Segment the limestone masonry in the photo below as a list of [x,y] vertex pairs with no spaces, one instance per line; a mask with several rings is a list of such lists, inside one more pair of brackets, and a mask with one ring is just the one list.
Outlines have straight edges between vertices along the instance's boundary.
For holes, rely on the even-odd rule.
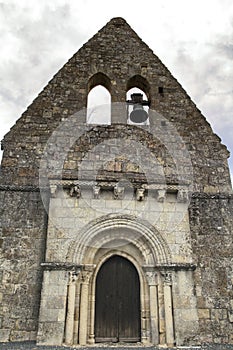
[[[138,342],[157,345],[196,345],[206,342],[233,344],[233,246],[232,241],[233,211],[232,191],[227,160],[230,154],[204,117],[181,86],[159,59],[122,18],[113,18],[70,59],[53,78],[13,126],[2,142],[3,154],[0,179],[1,222],[0,255],[0,342],[34,340],[40,345],[87,344],[110,342]],[[111,121],[105,124],[101,118],[91,123],[87,120],[87,104],[90,91],[100,85],[107,89],[111,97]],[[130,100],[125,94],[132,88],[139,88],[145,95],[132,94]],[[98,108],[104,119],[106,110],[103,106]]]

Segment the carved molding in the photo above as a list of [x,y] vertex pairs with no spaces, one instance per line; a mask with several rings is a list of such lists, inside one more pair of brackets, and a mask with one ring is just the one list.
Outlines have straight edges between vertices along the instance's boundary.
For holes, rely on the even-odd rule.
[[[185,189],[189,197],[196,199],[209,199],[213,200],[218,199],[224,199],[231,200],[233,199],[233,195],[226,192],[218,193],[193,192],[189,191],[189,184],[165,184],[166,190],[166,192],[173,192]],[[35,185],[20,185],[4,184],[0,184],[0,191],[19,192],[50,192],[50,186],[45,185],[41,186]],[[50,185],[54,183],[58,187],[69,187],[74,184],[81,186],[93,187],[97,182],[93,181],[71,180],[59,179],[49,179]],[[156,190],[161,189],[161,185],[165,185],[164,184],[152,183],[148,184],[142,183],[136,183],[132,185],[136,188],[136,187],[140,187],[149,190]],[[107,181],[101,181],[97,184],[102,188],[107,188],[109,189],[114,188],[117,182]]]
[[[62,187],[69,187],[72,185],[77,185],[81,187],[91,187],[91,188],[96,185],[101,187],[102,188],[113,188],[118,185],[119,185],[118,181],[98,181],[98,184],[96,181],[90,180],[75,180],[55,179],[51,179],[49,184],[56,185]],[[147,190],[161,190],[163,189],[167,191],[172,191],[172,192],[180,190],[184,190],[188,191],[189,187],[189,184],[179,184],[153,183],[149,183],[149,184],[141,182],[136,182],[131,185],[135,187],[133,188],[141,188]]]

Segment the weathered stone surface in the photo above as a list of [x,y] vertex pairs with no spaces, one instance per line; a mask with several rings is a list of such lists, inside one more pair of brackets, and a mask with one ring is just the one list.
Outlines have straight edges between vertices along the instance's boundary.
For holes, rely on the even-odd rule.
[[[40,344],[62,345],[66,324],[74,328],[68,330],[69,339],[75,343],[94,343],[94,318],[95,280],[98,269],[111,254],[121,254],[134,263],[140,275],[141,286],[141,341],[145,344],[153,339],[161,344],[193,345],[203,342],[232,343],[233,309],[233,244],[232,240],[233,214],[232,192],[227,161],[229,154],[204,117],[180,85],[161,62],[123,19],[114,18],[80,49],[52,79],[4,138],[4,151],[1,168],[0,187],[0,247],[1,251],[0,270],[0,341],[38,340]],[[86,102],[89,91],[98,84],[107,88],[111,94],[112,108],[111,125],[86,125]],[[128,125],[125,105],[126,92],[134,86],[144,90],[150,104],[150,126]],[[150,290],[145,272],[156,277]],[[76,299],[69,300],[68,291],[71,283]],[[154,309],[149,297],[159,304]],[[155,319],[156,329],[150,326]],[[67,311],[67,305],[76,309]],[[43,181],[39,181],[39,170]]]

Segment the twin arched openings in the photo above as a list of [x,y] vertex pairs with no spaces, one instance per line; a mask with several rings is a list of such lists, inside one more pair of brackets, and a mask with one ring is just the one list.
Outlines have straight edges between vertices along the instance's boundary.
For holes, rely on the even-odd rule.
[[[111,124],[111,110],[112,94],[114,93],[112,84],[109,78],[104,74],[99,72],[92,76],[89,80],[88,85],[87,108],[87,124]],[[140,93],[143,95],[143,100],[150,101],[150,89],[149,84],[146,79],[139,75],[136,75],[128,80],[125,90],[126,94],[125,101],[131,100],[131,94]],[[129,106],[128,114],[130,113],[133,107]],[[144,109],[148,112],[148,106]]]

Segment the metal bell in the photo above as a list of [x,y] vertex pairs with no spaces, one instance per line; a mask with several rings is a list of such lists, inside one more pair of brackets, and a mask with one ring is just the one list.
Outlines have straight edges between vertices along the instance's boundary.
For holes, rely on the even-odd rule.
[[144,110],[142,105],[140,104],[136,104],[133,106],[133,110],[130,114],[130,118],[131,122],[136,123],[141,123],[145,122],[148,118],[148,113]]

